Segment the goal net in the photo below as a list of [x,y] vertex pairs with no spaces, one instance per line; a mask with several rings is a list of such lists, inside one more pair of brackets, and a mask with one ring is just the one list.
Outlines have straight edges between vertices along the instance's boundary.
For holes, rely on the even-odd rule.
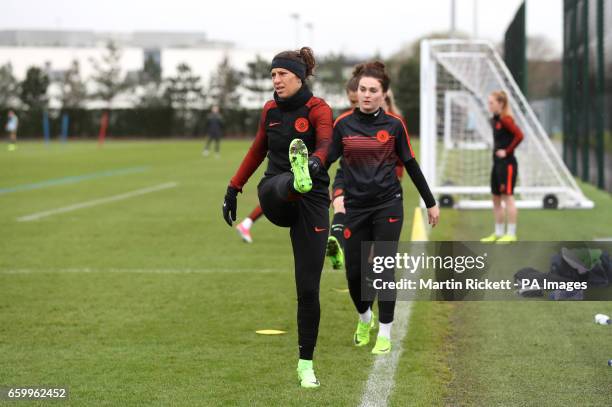
[[456,40],[424,40],[421,44],[421,110],[420,114],[421,140],[421,166],[434,194],[442,205],[460,208],[488,208],[492,207],[490,185],[493,151],[493,136],[488,109],[488,97],[493,91],[503,90],[509,95],[509,102],[517,125],[523,131],[525,138],[515,151],[519,174],[515,191],[517,206],[523,208],[593,208],[593,203],[586,198],[576,183],[499,55],[488,42]]

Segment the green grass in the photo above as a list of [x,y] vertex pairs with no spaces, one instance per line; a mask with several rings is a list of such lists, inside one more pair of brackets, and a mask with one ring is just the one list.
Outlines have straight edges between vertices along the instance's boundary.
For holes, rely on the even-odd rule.
[[[447,363],[452,375],[446,395],[446,405],[477,406],[533,405],[538,406],[577,405],[604,406],[612,404],[609,378],[611,371],[605,362],[612,357],[609,329],[593,324],[593,315],[597,313],[612,313],[612,305],[608,302],[566,303],[554,302],[465,302],[457,304],[443,326],[453,350]],[[538,241],[588,240],[612,236],[609,219],[612,208],[612,200],[609,193],[597,189],[591,185],[578,182],[584,193],[595,202],[594,210],[519,210],[518,233],[520,239]],[[435,240],[457,240],[474,241],[493,231],[493,217],[490,211],[451,210],[443,209],[440,226],[431,231],[430,239]],[[442,307],[433,302],[431,307]]]
[[[245,141],[225,141],[221,159],[200,157],[201,142],[113,142],[98,150],[95,143],[74,142],[64,146],[23,143],[14,155],[0,149],[0,189],[60,178],[142,166],[143,171],[30,190],[0,194],[0,326],[0,385],[50,385],[70,387],[70,405],[262,405],[357,405],[374,359],[366,350],[350,346],[356,318],[348,294],[335,291],[346,286],[344,275],[326,264],[321,286],[322,317],[315,365],[323,388],[305,392],[298,387],[295,372],[297,354],[295,285],[289,233],[261,219],[253,228],[254,245],[245,245],[221,219],[221,204],[226,184],[249,146]],[[577,404],[611,405],[606,359],[612,358],[608,330],[590,323],[594,312],[612,313],[609,304],[505,303],[463,303],[415,302],[390,404],[396,406],[517,405]],[[584,184],[585,193],[597,203],[593,211],[521,211],[518,234],[534,240],[588,239],[611,235],[605,219],[612,209],[611,196]],[[434,240],[475,240],[490,231],[493,216],[488,212],[443,210],[440,226],[431,233]],[[177,181],[178,187],[120,201],[47,217],[34,222],[16,222],[20,216],[161,184]],[[264,169],[259,169],[238,199],[238,217],[245,217],[257,203],[256,185]],[[405,220],[402,240],[409,239],[417,192],[405,176]],[[253,331],[264,328],[284,329],[289,334],[280,336],[258,336]]]

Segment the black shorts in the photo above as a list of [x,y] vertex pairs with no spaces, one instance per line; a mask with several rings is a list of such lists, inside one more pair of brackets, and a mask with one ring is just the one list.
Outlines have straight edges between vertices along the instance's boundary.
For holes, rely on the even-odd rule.
[[495,159],[494,162],[491,174],[491,193],[496,196],[505,195],[513,195],[517,177],[518,169],[518,164],[515,157],[511,156],[504,159]]

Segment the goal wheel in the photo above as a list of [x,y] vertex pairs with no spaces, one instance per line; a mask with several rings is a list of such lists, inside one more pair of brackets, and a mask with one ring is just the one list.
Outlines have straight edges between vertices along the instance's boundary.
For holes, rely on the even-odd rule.
[[441,207],[450,208],[448,207],[453,207],[454,203],[454,200],[452,196],[450,195],[441,195],[439,199],[439,203]]
[[544,196],[543,201],[543,207],[546,209],[557,209],[558,207],[558,199],[555,195],[551,194],[548,194]]

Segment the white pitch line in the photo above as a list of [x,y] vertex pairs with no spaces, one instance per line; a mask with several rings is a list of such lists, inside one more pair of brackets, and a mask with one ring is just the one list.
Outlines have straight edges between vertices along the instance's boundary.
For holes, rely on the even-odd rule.
[[388,400],[395,383],[395,372],[403,351],[402,342],[407,332],[412,308],[412,301],[397,301],[395,309],[393,328],[392,348],[389,354],[381,356],[377,356],[365,386],[360,405],[364,407],[380,407],[387,406]]
[[112,196],[79,203],[64,207],[40,212],[24,216],[17,218],[17,221],[24,222],[38,220],[42,218],[54,215],[99,205],[122,200],[162,190],[176,187],[178,184],[175,182],[170,182],[142,189],[140,189],[117,195]]
[[[392,348],[389,354],[381,356],[377,356],[364,388],[360,404],[361,407],[386,407],[395,383],[395,372],[403,351],[403,340],[408,330],[412,307],[412,301],[396,301],[393,326],[392,344]],[[415,210],[413,220],[412,240],[427,241],[428,237],[421,209],[417,207]]]

